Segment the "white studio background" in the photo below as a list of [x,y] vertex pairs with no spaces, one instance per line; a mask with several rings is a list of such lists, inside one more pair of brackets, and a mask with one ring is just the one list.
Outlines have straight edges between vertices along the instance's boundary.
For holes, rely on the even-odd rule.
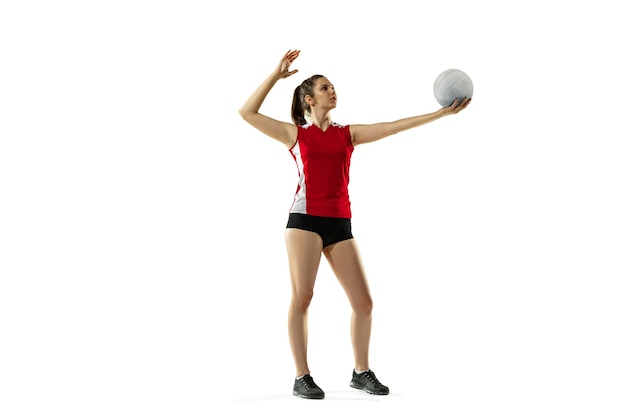
[[[0,8],[0,414],[4,416],[176,416],[272,414],[278,416],[352,410],[362,415],[623,416],[626,363],[624,281],[626,274],[625,130],[623,126],[624,64],[619,52],[625,33],[616,7],[606,0],[592,4],[537,1],[514,5],[491,1],[422,4],[397,1],[346,3],[324,1],[300,4],[284,2],[127,1],[5,1]],[[301,72],[275,85],[261,111],[288,122],[292,91],[303,78],[321,72],[335,84],[340,102],[332,118],[342,124],[387,121],[437,110],[431,83],[446,68],[460,68],[473,77],[475,99],[465,112],[354,150],[352,172],[353,227],[368,272],[375,303],[371,356],[372,367],[393,394],[375,399],[348,388],[352,365],[348,302],[323,260],[310,313],[310,362],[316,380],[327,391],[327,400],[312,403],[291,396],[293,369],[285,322],[290,294],[283,231],[297,179],[296,167],[287,150],[240,120],[237,110],[288,49],[303,50],[293,67]]]

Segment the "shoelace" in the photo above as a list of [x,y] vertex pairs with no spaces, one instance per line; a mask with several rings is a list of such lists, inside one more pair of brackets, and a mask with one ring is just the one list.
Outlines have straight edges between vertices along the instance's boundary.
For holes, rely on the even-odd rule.
[[364,376],[367,380],[375,385],[379,386],[382,385],[377,378],[374,373],[370,371],[366,371],[364,374]]
[[305,376],[299,380],[299,383],[302,385],[308,390],[315,388],[316,388],[316,386],[311,376]]

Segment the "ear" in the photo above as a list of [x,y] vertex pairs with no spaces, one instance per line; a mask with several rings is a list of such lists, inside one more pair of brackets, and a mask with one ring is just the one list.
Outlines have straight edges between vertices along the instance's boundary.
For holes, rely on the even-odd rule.
[[310,95],[306,95],[304,99],[307,104],[312,105],[314,104],[314,100]]

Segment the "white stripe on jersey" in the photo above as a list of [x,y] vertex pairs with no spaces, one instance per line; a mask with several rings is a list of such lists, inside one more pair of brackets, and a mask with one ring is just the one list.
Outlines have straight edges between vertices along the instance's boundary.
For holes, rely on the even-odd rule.
[[299,175],[298,189],[294,197],[294,201],[291,208],[290,212],[297,213],[306,214],[306,186],[304,170],[304,166],[301,153],[299,141],[298,140],[291,150],[296,162]]

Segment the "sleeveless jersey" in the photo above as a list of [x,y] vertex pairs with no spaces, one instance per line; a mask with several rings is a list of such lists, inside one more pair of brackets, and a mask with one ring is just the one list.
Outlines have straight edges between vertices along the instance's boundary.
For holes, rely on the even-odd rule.
[[298,134],[296,142],[290,150],[298,168],[299,180],[293,203],[289,212],[319,216],[341,218],[351,218],[351,210],[348,190],[350,161],[353,149],[349,127],[333,123],[324,131],[315,125],[309,123],[298,127]]

